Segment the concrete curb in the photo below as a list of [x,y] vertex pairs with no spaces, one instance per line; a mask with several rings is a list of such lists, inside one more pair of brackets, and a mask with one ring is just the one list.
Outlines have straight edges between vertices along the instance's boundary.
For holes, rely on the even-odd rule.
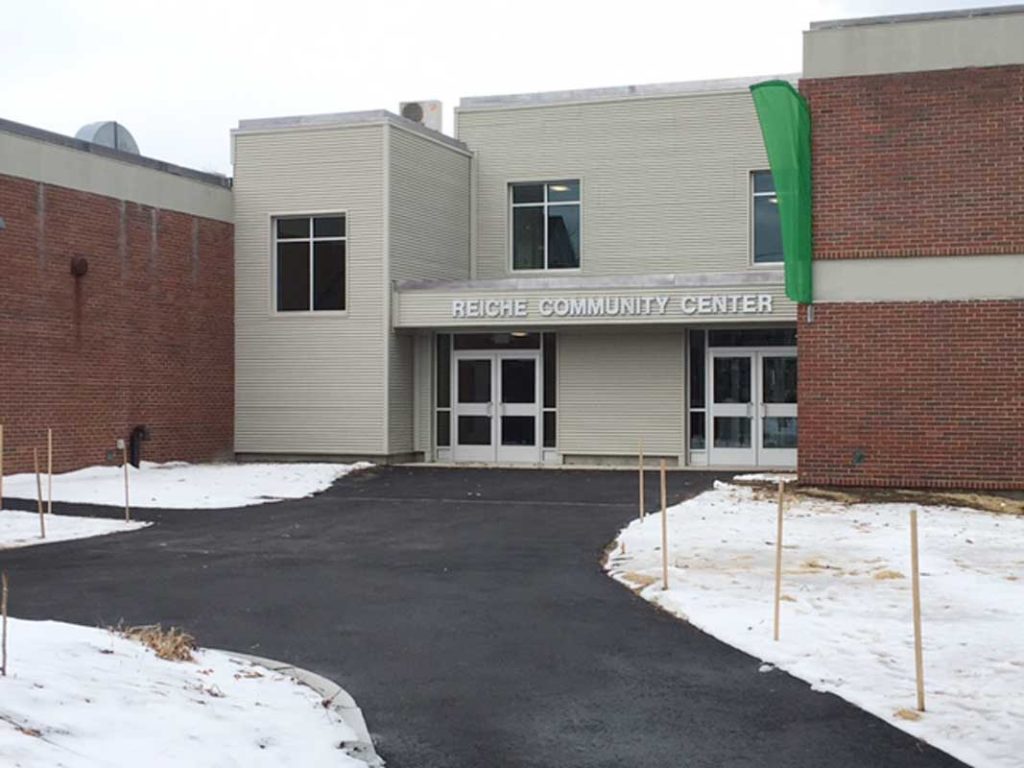
[[384,762],[376,752],[362,713],[352,696],[335,682],[309,671],[287,663],[235,651],[221,651],[229,656],[246,661],[290,677],[297,682],[314,690],[323,700],[328,708],[335,712],[346,725],[356,733],[358,740],[346,742],[342,749],[347,754],[366,763],[371,768],[383,768]]

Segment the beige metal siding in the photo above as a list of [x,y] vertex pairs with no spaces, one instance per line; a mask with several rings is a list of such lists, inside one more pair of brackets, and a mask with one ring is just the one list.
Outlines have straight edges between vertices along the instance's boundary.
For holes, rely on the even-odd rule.
[[389,423],[389,439],[388,454],[407,453],[414,450],[414,353],[412,336],[392,334],[389,344],[389,361],[390,371],[388,383],[390,401],[388,413]]
[[391,279],[465,279],[469,277],[469,188],[470,158],[466,154],[417,134],[392,127],[390,131],[390,251]]
[[[470,159],[468,154],[432,140],[428,137],[392,126],[388,130],[388,213],[389,225],[388,238],[390,279],[466,279],[469,275],[469,187]],[[414,388],[414,344],[411,336],[392,335],[389,339],[389,453],[406,453],[419,449],[415,444],[414,403],[418,394]]]
[[[386,321],[387,282],[384,264],[384,207],[383,126],[376,125],[315,130],[239,133],[235,135],[236,349],[236,451],[245,452],[376,454],[386,451]],[[346,210],[348,230],[347,263],[348,313],[344,316],[272,314],[270,218],[275,214],[325,212]]]
[[561,454],[628,455],[636,453],[642,438],[647,455],[681,455],[683,443],[683,393],[684,369],[682,336],[680,332],[624,331],[576,332],[558,332],[558,448]]
[[511,181],[581,178],[582,188],[582,251],[580,275],[596,275],[727,271],[747,268],[750,264],[749,171],[768,167],[758,123],[748,90],[720,93],[693,93],[668,97],[496,109],[458,111],[459,137],[478,155],[477,277],[486,279],[510,276],[508,186]]

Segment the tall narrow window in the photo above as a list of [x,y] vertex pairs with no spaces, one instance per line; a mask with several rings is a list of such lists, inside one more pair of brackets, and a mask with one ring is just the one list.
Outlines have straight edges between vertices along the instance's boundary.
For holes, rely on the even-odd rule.
[[754,263],[770,263],[783,261],[781,228],[777,197],[771,171],[755,171],[751,174],[752,202],[752,224],[753,258]]
[[580,184],[578,180],[511,184],[512,267],[516,270],[571,269],[580,267],[581,224]]
[[696,451],[706,449],[706,414],[707,408],[705,388],[706,366],[706,330],[690,330],[689,335],[689,417],[690,449]]
[[451,413],[451,334],[437,334],[436,339],[436,443],[438,447],[450,447]]
[[275,305],[278,312],[343,311],[346,307],[346,219],[344,215],[280,217],[274,220],[274,247]]
[[543,333],[543,447],[548,448],[555,448],[557,444],[557,339],[556,333]]

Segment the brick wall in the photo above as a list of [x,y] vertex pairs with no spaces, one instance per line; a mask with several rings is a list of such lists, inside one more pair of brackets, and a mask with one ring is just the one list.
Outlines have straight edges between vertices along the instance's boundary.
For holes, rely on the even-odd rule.
[[[151,439],[142,445],[145,460],[206,460],[231,452],[233,440],[233,225],[26,180],[0,176],[0,215],[7,225],[0,233],[0,414],[5,433],[5,473],[31,470],[33,445],[45,450],[46,427],[55,429],[55,469],[60,471],[105,461],[107,450],[139,424],[151,429]],[[88,274],[77,279],[70,274],[70,258],[79,255],[88,258]]]
[[1024,65],[912,73],[805,80],[799,84],[812,112],[815,259],[1024,253]]
[[[806,307],[801,307],[798,337],[800,374],[798,395],[800,414],[799,475],[802,482],[814,484],[966,488],[1024,488],[1024,301],[967,301],[963,302],[832,304],[815,305],[813,323],[806,323]],[[855,464],[854,454],[862,451],[864,460]]]

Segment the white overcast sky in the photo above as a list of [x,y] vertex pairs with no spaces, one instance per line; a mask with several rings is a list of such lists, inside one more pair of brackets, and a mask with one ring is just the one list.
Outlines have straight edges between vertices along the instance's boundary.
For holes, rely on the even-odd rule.
[[229,130],[244,118],[385,108],[395,111],[400,100],[439,98],[445,105],[445,132],[451,132],[452,112],[458,97],[800,72],[802,31],[814,20],[1010,4],[999,0],[720,0],[716,2],[677,0],[438,0],[429,3],[406,0],[290,0],[226,2],[219,0],[19,0],[4,3],[0,33],[0,117],[69,135],[87,122],[114,119],[128,126],[145,155],[204,170],[230,174]]

